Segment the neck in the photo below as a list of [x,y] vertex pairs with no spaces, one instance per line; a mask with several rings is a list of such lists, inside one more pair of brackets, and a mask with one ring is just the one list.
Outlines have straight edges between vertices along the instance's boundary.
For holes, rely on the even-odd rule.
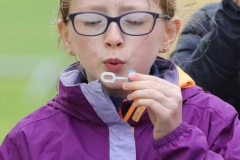
[[103,89],[106,91],[109,96],[116,97],[126,98],[127,96],[130,92],[129,91],[125,91],[125,90],[119,88],[115,89],[116,88],[110,88],[103,86]]

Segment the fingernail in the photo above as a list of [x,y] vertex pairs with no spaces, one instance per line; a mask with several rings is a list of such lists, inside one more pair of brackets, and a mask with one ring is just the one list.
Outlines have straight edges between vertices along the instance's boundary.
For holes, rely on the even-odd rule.
[[128,100],[131,100],[131,95],[130,93],[127,97]]
[[[129,78],[133,78],[135,76],[132,74],[137,72],[134,70],[129,70],[129,71],[128,75],[129,74],[128,76]],[[130,79],[127,80],[130,82]]]
[[136,71],[134,70],[129,70],[129,74],[132,73],[136,73]]
[[122,87],[123,89],[127,89],[127,84],[123,83]]

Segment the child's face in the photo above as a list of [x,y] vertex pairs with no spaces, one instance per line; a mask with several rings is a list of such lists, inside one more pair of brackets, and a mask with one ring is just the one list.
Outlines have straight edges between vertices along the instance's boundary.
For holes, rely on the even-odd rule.
[[[166,31],[166,24],[164,19],[158,18],[153,30],[150,34],[142,36],[130,36],[122,33],[118,26],[115,22],[111,22],[106,32],[101,35],[95,36],[81,36],[75,32],[71,22],[68,22],[67,26],[63,27],[62,38],[68,50],[72,50],[76,55],[82,65],[85,69],[87,75],[88,81],[99,79],[102,72],[113,72],[119,76],[127,76],[128,71],[132,69],[139,73],[148,74],[151,67],[158,53],[168,42]],[[97,12],[111,17],[115,17],[133,11],[147,11],[159,13],[163,13],[154,0],[71,0],[69,13],[82,12]],[[109,86],[113,88],[119,88],[120,85],[116,84]]]

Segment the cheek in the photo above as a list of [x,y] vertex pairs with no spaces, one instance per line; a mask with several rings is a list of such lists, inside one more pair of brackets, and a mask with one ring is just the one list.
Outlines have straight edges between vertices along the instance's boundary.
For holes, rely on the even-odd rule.
[[145,39],[143,41],[137,50],[139,50],[135,53],[134,57],[135,56],[139,54],[139,52],[141,52],[143,59],[148,57],[146,55],[146,53],[149,57],[153,57],[157,56],[157,55],[159,51],[162,46],[162,40],[161,36],[156,34],[155,36],[150,36],[150,35]]
[[132,56],[132,62],[134,61],[135,66],[133,67],[136,68],[137,68],[138,72],[146,74],[148,74],[149,70],[154,62],[156,58],[158,55],[159,51],[162,46],[162,36],[161,36],[157,34],[151,34],[154,36],[150,36],[150,35],[145,39],[143,41],[137,50]]
[[84,62],[92,56],[91,53],[92,53],[90,49],[92,48],[90,44],[92,43],[86,38],[78,35],[76,36],[70,36],[70,39],[69,40],[71,41],[72,47],[73,50],[76,55],[77,58],[83,66],[85,69],[86,65]]
[[71,42],[72,40],[72,45],[73,49],[76,54],[79,60],[85,61],[83,60],[88,59],[92,57],[92,56],[96,56],[96,54],[99,49],[98,48],[98,44],[97,46],[96,40],[93,39],[88,37],[80,36],[79,35],[77,36],[72,37]]
[[72,44],[75,51],[83,51],[88,49],[91,43],[91,40],[88,40],[90,39],[82,36],[73,36],[71,42],[72,40]]
[[68,39],[70,42],[72,46],[74,51],[77,52],[83,48],[84,50],[84,48],[87,49],[91,43],[90,40],[90,38],[79,35],[72,29],[69,29],[69,35]]

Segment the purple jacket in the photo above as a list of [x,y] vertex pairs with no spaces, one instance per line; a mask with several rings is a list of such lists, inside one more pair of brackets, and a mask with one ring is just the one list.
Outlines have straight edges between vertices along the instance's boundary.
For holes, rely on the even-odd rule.
[[[3,142],[0,149],[0,159],[3,160],[136,160],[202,160],[206,159],[211,160],[240,160],[240,126],[237,113],[233,107],[214,96],[204,92],[200,87],[196,86],[182,89],[183,103],[183,123],[175,130],[165,137],[157,141],[153,141],[153,126],[149,118],[146,109],[137,124],[130,118],[127,124],[119,116],[114,105],[108,95],[102,89],[101,83],[97,80],[90,83],[81,83],[80,73],[78,69],[78,64],[74,64],[60,74],[60,79],[59,94],[45,105],[21,120],[10,132],[6,137]],[[157,66],[158,70],[154,69],[154,74],[173,83],[178,84],[179,75],[175,65],[168,61],[158,58],[154,66]],[[131,127],[135,127],[133,132]]]

